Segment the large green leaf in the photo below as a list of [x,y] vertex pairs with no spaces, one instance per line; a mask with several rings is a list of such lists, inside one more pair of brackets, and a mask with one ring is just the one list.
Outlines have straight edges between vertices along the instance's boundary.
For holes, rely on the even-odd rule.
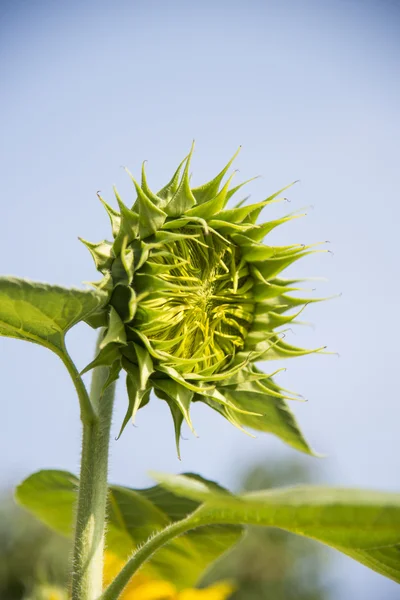
[[64,337],[66,333],[73,325],[87,317],[106,301],[107,297],[104,292],[92,290],[67,289],[59,286],[44,284],[11,277],[0,277],[0,335],[30,341],[44,346],[60,354],[64,349]]
[[[239,539],[242,525],[253,525],[275,527],[317,540],[338,550],[391,579],[400,582],[400,494],[348,489],[334,489],[310,486],[276,489],[234,496],[219,486],[191,474],[182,476],[156,475],[161,484],[147,489],[135,490],[118,486],[110,486],[108,508],[107,548],[124,559],[135,549],[167,525],[178,521],[193,513],[189,527],[195,528],[158,550],[144,568],[151,575],[172,581],[179,587],[193,586],[208,566]],[[16,495],[19,502],[50,527],[65,535],[70,535],[72,530],[73,511],[78,481],[72,474],[61,471],[41,471],[27,478],[17,489]]]
[[[184,518],[198,508],[200,502],[181,497],[159,485],[146,489],[136,490],[118,486],[110,486],[108,502],[107,549],[124,559],[136,548],[144,543],[149,537],[169,524]],[[171,542],[156,553],[145,567],[151,575],[172,581],[178,588],[191,587],[196,583],[206,568],[224,552],[237,542],[241,535],[241,526],[213,525],[193,530]],[[51,528],[66,536],[71,536],[78,481],[76,477],[68,472],[52,470],[42,470],[28,477],[16,490],[17,501]],[[197,476],[189,475],[186,477],[200,482],[204,486],[221,494],[226,493],[222,488]]]
[[400,583],[400,494],[354,489],[338,489],[312,486],[285,488],[251,493],[238,496],[222,494],[199,481],[185,476],[158,475],[154,477],[171,491],[186,498],[204,503],[197,515],[198,524],[246,524],[279,528],[320,541],[348,555],[374,570]]

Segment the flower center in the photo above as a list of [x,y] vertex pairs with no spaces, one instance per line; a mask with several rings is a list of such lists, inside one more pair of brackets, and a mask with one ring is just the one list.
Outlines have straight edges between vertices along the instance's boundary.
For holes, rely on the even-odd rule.
[[182,372],[201,372],[207,370],[207,374],[223,370],[243,346],[244,341],[253,319],[254,302],[252,294],[253,281],[246,262],[241,258],[239,248],[230,241],[215,233],[204,234],[203,229],[191,227],[178,230],[177,233],[186,235],[185,239],[177,239],[153,250],[139,274],[151,276],[143,279],[147,282],[142,288],[147,294],[140,304],[135,317],[134,327],[147,337],[155,350],[169,354],[168,362]]

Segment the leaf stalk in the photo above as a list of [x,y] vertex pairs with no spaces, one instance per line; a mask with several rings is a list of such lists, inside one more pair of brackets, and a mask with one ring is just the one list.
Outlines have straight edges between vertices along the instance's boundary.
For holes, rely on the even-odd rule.
[[132,577],[149,558],[163,546],[173,539],[203,524],[197,521],[197,514],[194,512],[184,519],[173,523],[149,538],[142,546],[138,548],[128,560],[120,572],[99,598],[99,600],[115,600],[119,598],[124,589]]

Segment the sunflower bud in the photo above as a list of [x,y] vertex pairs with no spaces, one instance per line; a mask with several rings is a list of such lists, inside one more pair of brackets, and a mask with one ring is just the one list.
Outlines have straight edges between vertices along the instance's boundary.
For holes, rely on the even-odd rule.
[[151,390],[169,405],[174,422],[178,454],[180,433],[184,419],[193,431],[190,415],[191,402],[201,401],[220,413],[234,425],[276,433],[291,445],[308,452],[308,446],[284,435],[274,423],[279,412],[285,416],[289,429],[297,426],[284,400],[297,397],[278,387],[271,375],[262,373],[255,365],[259,361],[297,356],[318,351],[294,347],[285,342],[282,327],[293,321],[311,299],[290,296],[297,282],[280,278],[281,272],[300,258],[314,251],[311,247],[300,244],[276,247],[263,244],[263,239],[275,227],[298,216],[294,214],[258,225],[257,220],[263,208],[277,200],[286,187],[259,203],[247,205],[242,201],[233,208],[226,208],[228,202],[248,181],[231,188],[232,175],[224,185],[223,180],[237,153],[214,179],[197,188],[190,188],[189,170],[193,147],[167,184],[157,193],[151,192],[143,165],[140,185],[129,172],[137,197],[132,207],[127,207],[114,189],[119,211],[112,208],[99,196],[111,220],[113,240],[93,244],[83,240],[104,278],[94,285],[108,292],[109,303],[87,321],[94,327],[105,326],[105,333],[98,356],[83,372],[100,365],[110,366],[108,385],[125,370],[129,404],[121,430],[149,400]]

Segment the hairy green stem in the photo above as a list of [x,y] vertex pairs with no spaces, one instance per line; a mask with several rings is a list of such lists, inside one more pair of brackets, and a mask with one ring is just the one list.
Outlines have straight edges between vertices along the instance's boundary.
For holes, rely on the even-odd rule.
[[82,419],[83,427],[83,438],[80,479],[77,507],[73,559],[73,567],[71,587],[72,600],[94,600],[100,596],[102,592],[103,559],[107,493],[107,482],[109,443],[113,404],[115,389],[115,384],[110,385],[102,395],[102,389],[107,378],[109,369],[104,367],[97,367],[93,373],[90,395],[90,403],[94,410],[95,418],[90,420]]
[[170,525],[153,536],[139,548],[133,554],[113,581],[107,588],[100,597],[100,600],[115,600],[119,598],[124,589],[132,577],[138,570],[154,553],[171,540],[202,524],[197,521],[196,513],[192,513],[187,517]]

